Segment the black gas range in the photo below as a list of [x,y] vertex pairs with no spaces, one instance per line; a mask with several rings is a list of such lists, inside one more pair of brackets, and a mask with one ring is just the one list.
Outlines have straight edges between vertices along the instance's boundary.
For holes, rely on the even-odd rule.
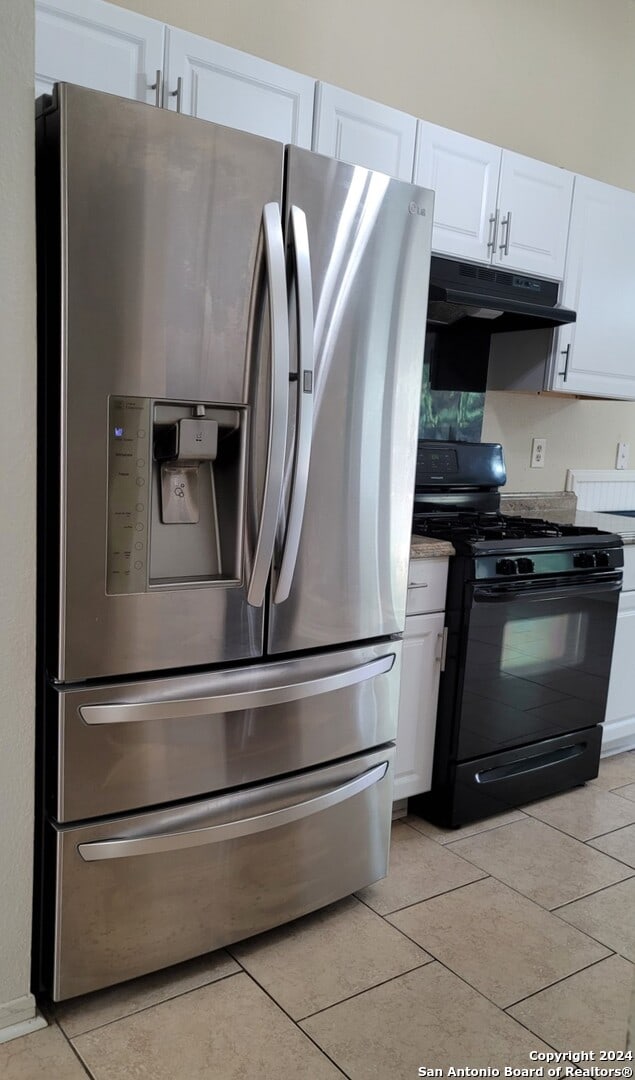
[[432,791],[410,800],[410,809],[442,825],[459,825],[562,791],[597,776],[623,562],[621,537],[600,530],[501,514],[499,489],[506,481],[502,448],[497,444],[421,442],[419,446],[413,532],[451,541],[457,554],[450,561],[446,609],[447,651],[440,686]]

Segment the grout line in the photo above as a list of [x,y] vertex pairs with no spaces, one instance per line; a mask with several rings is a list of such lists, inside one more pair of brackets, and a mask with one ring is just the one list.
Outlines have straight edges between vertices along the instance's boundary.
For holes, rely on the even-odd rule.
[[274,1005],[278,1009],[288,1018],[297,1030],[315,1046],[318,1050],[347,1080],[352,1080],[349,1076],[325,1050],[306,1032],[299,1026],[299,1022],[292,1017],[285,1007],[280,1004],[272,995],[266,987],[260,983],[254,975],[245,968],[242,973],[246,975],[267,997]]
[[[551,913],[557,917],[567,926],[574,928],[594,942],[603,947],[610,950],[614,953],[618,952],[613,947],[602,941],[586,930],[582,930],[579,926],[561,917],[559,913],[562,908],[558,909],[554,909]],[[578,901],[571,901],[561,907],[567,907]],[[586,899],[589,897],[583,897],[579,899]],[[625,954],[616,953],[620,956]],[[596,894],[588,894],[592,896]]]
[[621,884],[625,884],[630,881],[635,877],[635,871],[632,867],[632,874],[624,878],[600,888],[591,893],[585,895],[581,897],[573,899],[555,907],[552,911],[555,915],[564,909],[582,900],[586,900],[599,894],[607,891],[613,887]]
[[[443,848],[447,848],[449,845],[481,835],[486,832],[488,833],[507,826],[520,823],[523,818],[518,818],[512,821],[502,822],[495,825],[489,826],[464,836],[457,836],[452,840],[448,840],[444,842],[433,836],[429,835],[407,821],[402,822],[419,835],[436,842]],[[519,808],[517,812],[526,818],[530,816],[524,811]]]
[[378,915],[391,926],[395,929],[400,929],[391,923],[389,917],[432,900],[438,899],[444,896],[458,891],[485,880],[491,876],[483,871],[482,876],[473,880],[437,893],[425,897],[384,913],[379,913],[364,900],[357,896],[374,914]]
[[[583,842],[589,846],[593,847],[593,841],[595,841],[621,832],[634,826],[635,826],[635,820],[612,830],[608,830],[604,833],[601,833],[589,838]],[[615,858],[615,856],[610,856],[611,858]],[[594,849],[598,851],[602,849]],[[605,854],[607,852],[601,852]]]
[[96,1080],[95,1076],[83,1059],[78,1050],[73,1044],[71,1040],[60,1027],[55,1019],[53,1022],[60,1032],[70,1048],[75,1057],[80,1064],[80,1066],[91,1080]]
[[630,822],[612,829],[608,830],[604,833],[597,834],[583,839],[575,836],[561,827],[527,812],[525,816],[532,820],[548,826],[561,834],[588,846],[592,840],[598,839],[603,836],[609,835],[613,832],[617,832],[624,828],[626,828],[631,824],[635,824],[635,822]]
[[[630,880],[635,874],[635,868],[631,867],[615,858],[597,849],[591,849],[597,854],[604,855],[605,857],[619,866],[627,868],[631,872],[616,880],[609,883],[581,896],[551,908],[523,892],[517,887],[504,880],[491,871],[486,871],[475,862],[464,852],[458,853],[462,859],[486,873],[491,877],[498,881],[520,895],[530,900],[543,909],[549,912],[554,912],[556,908],[565,906],[578,900],[584,899],[606,889],[625,881]],[[539,824],[543,825],[552,830],[585,847],[589,846],[587,842],[577,840],[556,827],[540,821],[527,815],[528,820],[532,820]],[[472,837],[466,837],[445,846],[452,847],[457,843],[467,840],[472,839]],[[519,822],[509,822],[509,828],[513,825],[519,824]]]
[[412,972],[420,970],[438,959],[430,954],[427,959],[421,963],[371,985],[313,1012],[306,1015],[298,1019],[297,1024],[301,1024],[306,1020],[311,1019],[340,1005],[353,1000],[382,986],[387,985]]
[[119,1022],[184,996],[211,985],[215,985],[243,972],[244,970],[241,965],[241,970],[230,972],[222,976],[183,990],[177,993],[173,993],[168,996],[115,1017],[102,1023],[95,1024],[94,1026],[70,1035],[65,1032],[58,1018],[54,1017],[55,1022],[64,1033],[69,1041],[83,1036],[92,1032]]
[[528,1026],[526,1022],[508,1014],[505,1010],[500,1010],[507,1016],[524,1029],[533,1037],[537,1039],[545,1045],[557,1052],[560,1050],[560,1046],[548,1042],[544,1036],[538,1034]]
[[511,1009],[533,998],[538,996],[545,991],[568,981],[572,978],[610,959],[617,954],[611,949],[607,956],[601,958],[572,972],[560,979],[558,979],[542,988],[517,1000],[504,1008],[506,1013]]

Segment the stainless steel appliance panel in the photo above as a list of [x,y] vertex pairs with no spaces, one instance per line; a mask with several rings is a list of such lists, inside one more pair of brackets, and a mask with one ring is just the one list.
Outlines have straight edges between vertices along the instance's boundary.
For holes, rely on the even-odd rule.
[[297,522],[287,499],[274,566],[286,578],[279,593],[274,572],[268,639],[269,651],[277,653],[376,637],[402,631],[404,625],[421,376],[424,348],[433,197],[431,192],[294,147],[288,147],[285,192],[288,241],[293,230],[299,240],[302,217],[291,218],[296,209],[305,214],[309,258],[298,259],[298,336],[302,346],[302,317],[310,307],[303,303],[302,277],[311,263],[313,320],[313,373],[304,365],[299,348],[299,378],[291,384],[291,413],[301,422],[296,405],[312,393],[312,440],[308,465],[304,439],[296,437],[287,475],[287,496],[305,504],[293,573],[285,552],[288,542],[295,548]]
[[52,997],[58,1001],[161,968],[250,936],[328,904],[384,876],[387,870],[394,748],[389,747],[330,766],[218,798],[96,824],[60,828],[49,824],[48,842],[54,847],[57,871]]
[[[107,435],[109,400],[113,395],[156,401],[249,405],[255,360],[268,369],[268,333],[253,327],[253,320],[267,310],[252,297],[254,282],[261,279],[263,206],[281,202],[283,149],[280,144],[134,102],[67,85],[57,88],[61,147],[61,459],[61,574],[58,654],[48,660],[53,676],[66,681],[200,664],[259,655],[262,651],[262,611],[246,604],[246,584],[158,589],[126,595],[106,595],[105,558],[107,527]],[[264,482],[262,456],[252,471],[248,499],[257,523]],[[261,442],[268,425],[268,405],[261,402],[257,417],[263,431],[251,430],[250,438]],[[256,540],[247,530],[245,558],[246,577]],[[146,463],[140,467],[141,493],[148,494]]]
[[396,738],[400,674],[401,641],[392,641],[378,645],[336,651],[289,661],[98,688],[55,691],[59,728],[59,755],[56,799],[50,810],[60,822],[91,818],[214,792],[307,768],[381,745]]

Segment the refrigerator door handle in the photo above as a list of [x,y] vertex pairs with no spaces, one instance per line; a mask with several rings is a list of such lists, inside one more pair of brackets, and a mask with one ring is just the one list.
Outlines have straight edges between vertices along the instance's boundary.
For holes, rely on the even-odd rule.
[[262,607],[272,560],[283,488],[288,412],[289,330],[285,254],[279,203],[269,203],[264,206],[262,222],[268,289],[271,332],[271,393],[267,461],[261,516],[247,598],[249,605]]
[[80,706],[79,712],[86,725],[100,725],[196,717],[265,707],[304,699],[358,684],[390,671],[395,664],[395,653],[390,653],[372,661],[311,680],[303,680],[282,685],[233,693],[181,699]]
[[335,806],[358,794],[382,780],[389,768],[386,760],[349,781],[313,798],[276,810],[239,820],[190,830],[110,840],[101,840],[78,844],[79,855],[86,861],[97,861],[174,851],[241,838],[293,823]]
[[306,213],[295,204],[290,210],[290,229],[296,292],[298,354],[297,369],[297,422],[295,459],[283,552],[273,602],[278,604],[288,599],[297,559],[306,499],[311,451],[313,423],[314,367],[314,332],[313,289],[308,231]]

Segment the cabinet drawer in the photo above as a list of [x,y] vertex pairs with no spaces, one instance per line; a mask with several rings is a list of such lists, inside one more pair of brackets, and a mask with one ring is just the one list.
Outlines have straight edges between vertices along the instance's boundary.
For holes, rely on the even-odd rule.
[[427,559],[411,560],[409,565],[407,607],[406,611],[408,615],[445,610],[448,563],[448,558]]
[[48,976],[54,999],[60,1000],[139,976],[267,930],[346,896],[386,875],[391,821],[394,746],[328,766],[212,799],[177,805],[166,809],[79,826],[47,826],[50,857],[56,864],[53,967]]

